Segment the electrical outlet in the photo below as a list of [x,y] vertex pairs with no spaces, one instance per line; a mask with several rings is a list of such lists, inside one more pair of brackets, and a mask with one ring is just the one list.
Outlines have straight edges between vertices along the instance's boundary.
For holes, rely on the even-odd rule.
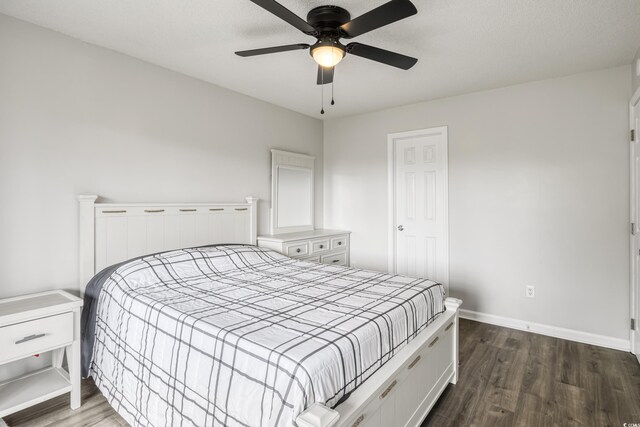
[[526,287],[526,297],[531,298],[535,298],[535,286],[529,285],[527,286]]

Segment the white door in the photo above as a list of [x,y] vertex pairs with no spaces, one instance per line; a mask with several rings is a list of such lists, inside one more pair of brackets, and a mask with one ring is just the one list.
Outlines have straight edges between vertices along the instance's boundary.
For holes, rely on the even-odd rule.
[[638,134],[640,130],[640,88],[633,98],[631,105],[631,128],[633,132],[633,136],[630,149],[631,159],[630,172],[631,170],[631,220],[632,224],[631,251],[631,318],[635,320],[635,330],[631,329],[631,347],[640,362],[640,325],[638,324],[640,320],[640,211],[640,139]]
[[448,256],[448,153],[447,126],[389,135],[390,193],[390,255],[389,270],[398,274],[431,279],[448,286],[449,271]]

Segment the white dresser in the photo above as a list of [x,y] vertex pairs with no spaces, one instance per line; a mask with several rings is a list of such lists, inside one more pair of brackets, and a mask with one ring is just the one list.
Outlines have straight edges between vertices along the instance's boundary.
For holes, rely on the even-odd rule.
[[274,235],[264,235],[257,238],[258,246],[275,250],[281,253],[291,257],[319,263],[349,266],[350,260],[349,246],[350,232],[342,230],[335,230],[317,229],[315,230]]
[[[0,418],[61,394],[71,392],[70,401],[71,409],[80,407],[80,318],[83,300],[63,291],[52,291],[0,300],[0,364],[4,364],[50,351],[54,354],[52,366],[0,384]],[[63,357],[66,353],[68,369],[63,369]]]

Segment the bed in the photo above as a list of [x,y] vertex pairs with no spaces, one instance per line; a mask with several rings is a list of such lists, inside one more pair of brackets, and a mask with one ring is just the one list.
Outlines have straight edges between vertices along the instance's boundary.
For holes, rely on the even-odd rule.
[[136,205],[95,204],[95,195],[80,198],[81,279],[87,282],[83,320],[83,375],[91,375],[112,406],[132,425],[150,426],[171,425],[311,426],[328,427],[332,425],[357,426],[419,425],[446,385],[457,380],[457,314],[460,301],[445,297],[443,286],[427,280],[337,266],[324,265],[291,259],[274,251],[255,246],[256,199],[251,198],[244,204]]

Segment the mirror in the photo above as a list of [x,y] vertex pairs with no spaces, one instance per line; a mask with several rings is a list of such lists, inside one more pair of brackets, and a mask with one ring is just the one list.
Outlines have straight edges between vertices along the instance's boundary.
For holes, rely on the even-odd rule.
[[272,198],[271,221],[271,234],[279,234],[291,232],[314,230],[314,223],[313,203],[314,195],[314,157],[272,149]]
[[312,180],[311,170],[305,169],[301,169],[284,166],[278,166],[278,211],[277,224],[278,228],[296,227],[308,225],[313,223],[311,210]]

